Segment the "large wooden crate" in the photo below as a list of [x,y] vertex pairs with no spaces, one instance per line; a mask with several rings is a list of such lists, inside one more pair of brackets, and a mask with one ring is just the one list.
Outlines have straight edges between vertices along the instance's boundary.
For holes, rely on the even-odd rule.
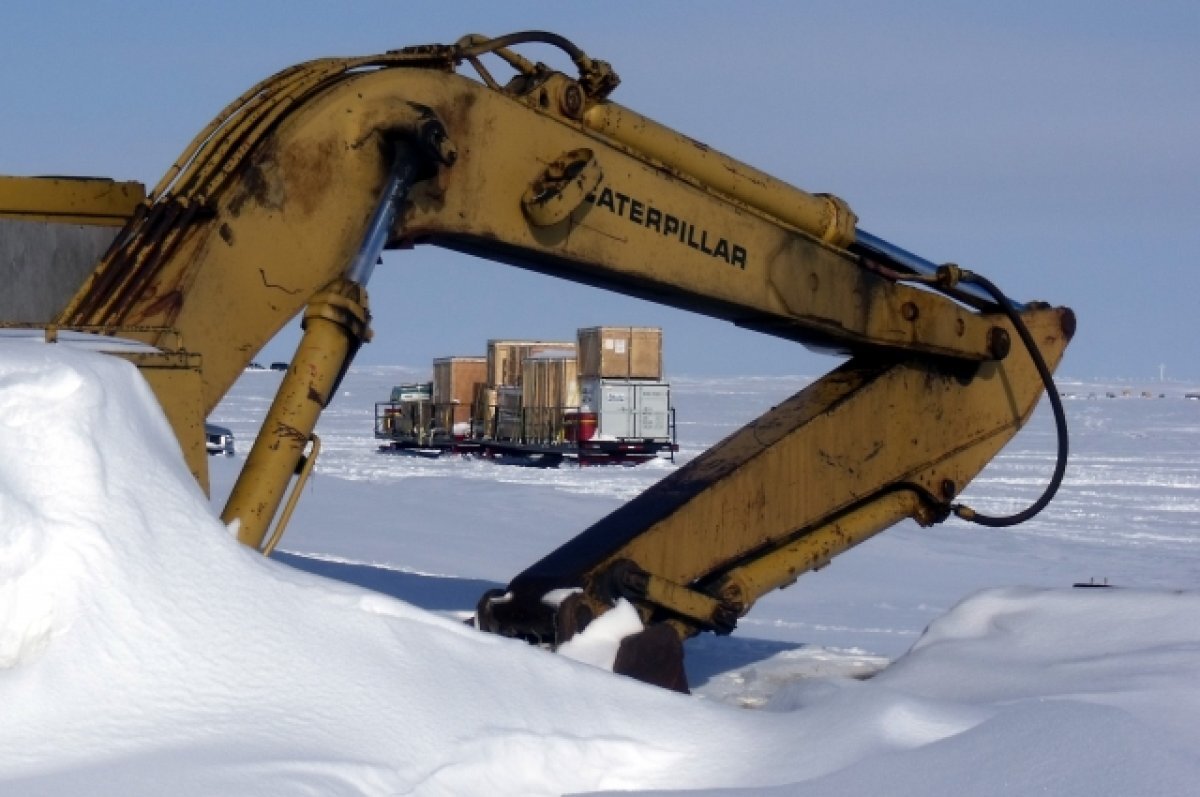
[[467,422],[471,419],[472,408],[475,404],[479,390],[483,388],[486,378],[487,359],[482,357],[448,357],[435,359],[433,363],[433,384],[432,397],[437,413],[435,420],[437,424],[451,431],[455,425]]
[[522,391],[522,401],[525,407],[578,408],[579,398],[577,372],[577,360],[573,357],[555,357],[544,356],[527,358],[523,363]]
[[563,356],[575,356],[575,346],[574,342],[523,340],[506,340],[494,339],[488,341],[487,358],[487,383],[489,387],[510,386],[519,386],[522,381],[522,367],[524,360],[530,357],[556,352]]
[[578,373],[581,378],[614,378],[658,380],[662,378],[662,330],[656,327],[633,327],[604,326],[578,329]]
[[529,441],[547,443],[561,442],[565,436],[564,415],[568,409],[577,409],[579,405],[579,385],[577,377],[577,360],[573,357],[543,355],[525,358],[522,368],[522,402],[525,438]]

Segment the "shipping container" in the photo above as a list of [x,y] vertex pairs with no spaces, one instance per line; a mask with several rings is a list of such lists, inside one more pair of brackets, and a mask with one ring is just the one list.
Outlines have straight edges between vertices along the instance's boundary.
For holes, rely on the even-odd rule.
[[663,382],[594,378],[580,378],[580,410],[595,413],[597,417],[596,439],[668,439],[671,435],[670,387]]
[[579,371],[580,377],[661,380],[663,372],[662,355],[662,330],[656,327],[633,327],[604,326],[583,328],[577,330]]
[[559,356],[576,357],[576,347],[574,342],[562,342],[527,340],[504,340],[494,339],[488,341],[487,351],[486,382],[489,387],[512,386],[521,385],[523,361],[533,356],[555,353]]

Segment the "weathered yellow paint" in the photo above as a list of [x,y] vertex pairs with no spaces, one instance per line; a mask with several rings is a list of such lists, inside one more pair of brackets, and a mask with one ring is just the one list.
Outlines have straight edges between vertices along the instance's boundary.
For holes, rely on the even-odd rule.
[[238,540],[256,549],[261,548],[293,476],[297,471],[320,414],[329,401],[345,368],[368,333],[369,314],[365,292],[358,284],[339,280],[312,301],[305,313],[304,334],[240,475],[232,490],[222,515],[224,522],[239,521]]
[[17,218],[33,221],[46,221],[103,226],[121,226],[127,222],[145,197],[144,186],[136,182],[118,182],[104,178],[46,177],[24,177],[0,176],[0,217]]
[[207,452],[204,425],[206,416],[199,404],[201,373],[201,358],[197,355],[179,351],[125,353],[120,355],[135,365],[154,393],[179,441],[185,462],[203,490],[207,493],[209,488]]

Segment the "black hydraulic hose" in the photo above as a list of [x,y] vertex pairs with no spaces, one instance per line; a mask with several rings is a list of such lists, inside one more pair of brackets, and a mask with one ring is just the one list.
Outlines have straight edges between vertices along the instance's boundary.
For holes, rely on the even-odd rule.
[[[509,52],[508,48],[517,44],[540,43],[556,47],[568,55],[579,71],[579,83],[588,97],[597,100],[604,100],[620,83],[620,79],[607,62],[591,58],[580,48],[563,36],[545,31],[534,30],[514,33],[489,39],[473,36],[464,38],[457,47],[457,57],[471,60],[479,68],[475,58],[486,53],[495,53],[519,71],[528,74],[534,69],[533,65],[514,53]],[[486,75],[486,71],[481,69],[481,76]]]
[[1021,512],[1006,516],[993,516],[979,513],[964,504],[952,504],[950,508],[958,517],[988,527],[1006,527],[1020,524],[1036,516],[1053,498],[1060,486],[1066,470],[1069,448],[1069,439],[1064,409],[1051,373],[1040,351],[1023,321],[1010,300],[991,282],[983,276],[964,270],[960,274],[960,280],[978,285],[991,295],[1016,330],[1031,358],[1043,382],[1054,414],[1057,436],[1057,458],[1054,472],[1042,495],[1032,504]]
[[558,34],[545,31],[523,31],[475,42],[468,46],[463,48],[462,53],[463,57],[478,55],[517,44],[532,43],[542,43],[557,47],[562,50],[577,63],[587,57],[583,51],[568,39]]

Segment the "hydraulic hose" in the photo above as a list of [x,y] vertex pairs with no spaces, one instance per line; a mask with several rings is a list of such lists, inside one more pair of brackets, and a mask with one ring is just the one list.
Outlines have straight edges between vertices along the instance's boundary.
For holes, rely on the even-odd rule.
[[1036,516],[1053,498],[1062,482],[1066,468],[1069,450],[1069,438],[1064,409],[1050,370],[1026,326],[1010,300],[990,281],[982,276],[966,270],[960,270],[958,280],[977,285],[989,294],[1010,321],[1028,352],[1043,382],[1055,419],[1057,439],[1057,457],[1054,473],[1040,497],[1026,509],[1012,515],[996,516],[982,514],[963,504],[951,504],[950,508],[957,517],[988,527],[1006,527],[1020,524]]
[[512,45],[534,43],[546,44],[560,49],[570,57],[580,72],[580,85],[588,96],[596,100],[603,100],[620,84],[620,79],[608,62],[591,58],[581,49],[565,37],[550,32],[533,30],[514,33],[492,38],[475,35],[464,37],[457,47],[457,58],[473,59],[485,53],[494,53],[502,57],[521,72],[528,73],[534,68],[526,60],[508,51]]

